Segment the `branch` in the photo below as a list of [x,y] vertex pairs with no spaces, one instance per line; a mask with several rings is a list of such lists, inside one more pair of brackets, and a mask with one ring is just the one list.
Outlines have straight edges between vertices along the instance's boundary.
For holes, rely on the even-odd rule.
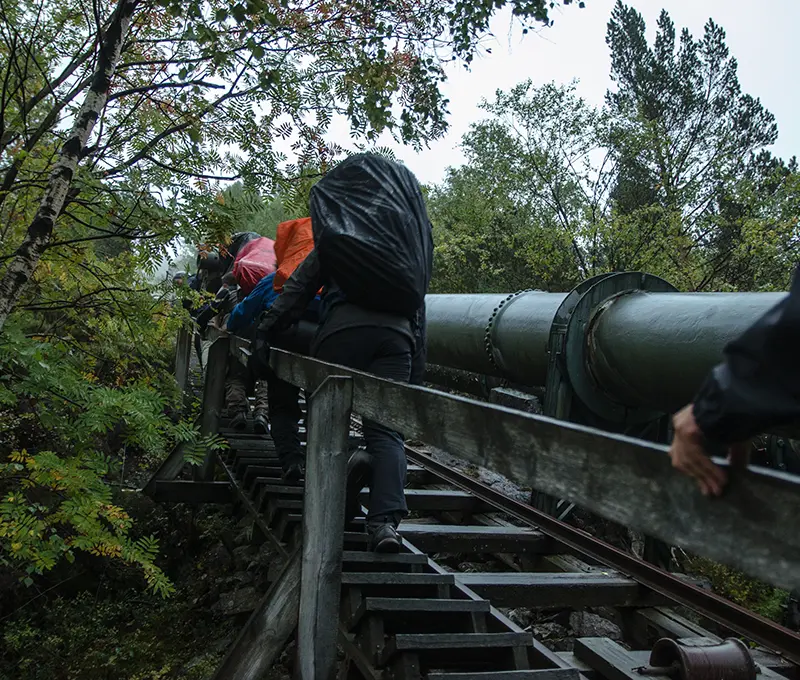
[[109,96],[108,101],[112,101],[116,99],[134,94],[145,93],[159,89],[172,88],[180,88],[192,86],[201,86],[216,89],[224,89],[224,85],[213,83],[203,80],[194,80],[183,82],[167,82],[147,85],[120,91],[114,94]]
[[240,178],[240,174],[232,176],[222,176],[197,173],[170,166],[157,160],[151,156],[145,156],[144,158],[157,166],[174,173],[201,179],[224,181],[234,181]]

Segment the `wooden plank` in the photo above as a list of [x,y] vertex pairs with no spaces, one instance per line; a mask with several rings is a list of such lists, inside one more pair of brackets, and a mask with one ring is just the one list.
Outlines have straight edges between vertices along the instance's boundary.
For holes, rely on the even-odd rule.
[[[607,638],[580,638],[575,641],[574,650],[575,656],[595,670],[607,680],[641,680],[642,676],[635,670],[642,665],[627,650],[617,643]],[[646,677],[658,680],[670,680],[669,676],[663,675],[649,675]]]
[[575,668],[582,676],[588,680],[594,680],[598,677],[598,673],[590,666],[576,657],[574,652],[557,652],[556,654],[560,660],[567,664],[571,668]]
[[[173,449],[166,459],[159,466],[142,489],[142,492],[151,497],[155,491],[155,485],[158,480],[174,480],[182,471],[185,465],[184,450],[185,446],[183,442],[179,442]],[[198,426],[202,417],[200,416],[194,420],[194,425]]]
[[493,605],[500,607],[513,607],[522,606],[534,609],[542,609],[558,607],[593,607],[606,606],[617,607],[650,606],[666,600],[630,579],[617,575],[608,575],[600,573],[569,573],[515,572],[511,573],[470,573],[456,574],[457,581],[469,587],[479,595],[492,601]]
[[577,669],[555,668],[549,669],[506,671],[460,673],[436,672],[428,673],[427,680],[579,680],[579,674]]
[[[429,553],[441,552],[459,554],[494,553],[503,552],[520,555],[535,555],[550,551],[553,545],[553,540],[537,531],[515,527],[498,527],[428,524],[419,523],[400,523],[399,532],[402,538],[411,542],[421,551]],[[367,534],[362,532],[346,532],[345,541],[365,545],[368,540]]]
[[490,608],[489,602],[481,600],[417,598],[398,598],[368,597],[363,600],[350,618],[349,625],[351,629],[358,627],[364,618],[370,614],[375,614],[380,617],[385,632],[390,634],[407,633],[432,633],[469,632],[476,619],[484,619]]
[[504,552],[512,554],[537,554],[550,551],[554,542],[542,533],[528,528],[422,524],[409,523],[400,525],[399,530],[401,536],[406,537],[422,550],[428,552],[461,553],[467,554]]
[[302,576],[298,638],[299,671],[301,680],[335,680],[337,668],[337,645],[343,544],[346,468],[349,448],[348,443],[352,398],[352,379],[330,375],[310,397],[307,468],[304,498]]
[[229,482],[207,482],[176,480],[170,481],[156,480],[153,499],[158,502],[203,503],[231,503],[233,494]]
[[418,574],[399,572],[349,572],[341,575],[342,585],[356,586],[375,585],[455,585],[455,574]]
[[189,368],[192,345],[193,330],[182,326],[178,333],[176,347],[175,370],[175,377],[180,393],[183,394],[186,390],[189,374]]
[[[228,362],[229,342],[227,337],[219,337],[213,343],[209,351],[203,396],[202,417],[200,429],[201,437],[217,434],[221,415],[225,405],[224,396],[224,388]],[[199,477],[205,481],[212,481],[216,456],[214,451],[210,450],[206,452]]]
[[272,366],[280,378],[304,388],[318,384],[332,370],[354,377],[354,411],[404,434],[502,474],[520,486],[526,486],[568,500],[599,515],[704,556],[738,568],[768,582],[788,589],[800,587],[800,533],[793,528],[800,513],[800,482],[790,475],[752,467],[745,471],[731,470],[731,482],[722,498],[706,498],[699,493],[694,482],[672,469],[666,447],[550,418],[523,413],[424,388],[392,382],[349,369],[332,368],[325,363],[276,350],[271,353]]
[[[463,512],[474,512],[491,507],[484,502],[467,492],[456,490],[418,489],[405,489],[405,496],[409,511],[440,511]],[[360,502],[368,507],[369,495],[368,491],[362,491],[360,497]]]
[[287,641],[297,625],[300,596],[300,573],[301,557],[299,551],[295,551],[284,567],[278,579],[274,582],[245,625],[211,680],[260,680],[270,668],[283,649]]
[[430,663],[452,663],[456,658],[462,663],[480,659],[485,662],[487,658],[495,658],[499,649],[511,651],[512,648],[530,646],[532,641],[531,633],[449,633],[399,634],[389,637],[385,646],[380,655],[380,665],[385,665],[397,654],[405,652],[425,653],[431,657]]

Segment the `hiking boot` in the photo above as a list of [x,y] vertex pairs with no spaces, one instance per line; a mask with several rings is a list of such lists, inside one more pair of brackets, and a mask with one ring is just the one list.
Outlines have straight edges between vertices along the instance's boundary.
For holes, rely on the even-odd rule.
[[238,431],[243,431],[247,428],[247,424],[248,410],[243,409],[237,412],[230,422],[230,427]]
[[293,456],[284,463],[282,463],[282,480],[286,483],[297,484],[304,475],[304,459],[300,456]]
[[397,531],[397,526],[398,522],[391,518],[376,518],[370,520],[367,526],[367,530],[369,535],[369,546],[372,551],[378,553],[399,553],[402,543],[402,539]]
[[261,412],[256,412],[254,416],[254,423],[253,427],[254,433],[263,435],[267,435],[269,432],[269,425],[267,416]]
[[345,512],[345,525],[350,524],[356,516],[360,514],[361,506],[359,498],[361,489],[370,484],[372,477],[372,456],[363,449],[357,449],[350,457],[347,464]]

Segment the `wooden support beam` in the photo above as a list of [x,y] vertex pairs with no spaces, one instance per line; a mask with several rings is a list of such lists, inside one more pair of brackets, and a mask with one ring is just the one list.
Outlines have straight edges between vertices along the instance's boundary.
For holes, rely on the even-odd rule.
[[192,348],[192,344],[193,330],[182,327],[178,333],[176,347],[175,370],[175,377],[180,393],[183,394],[186,390],[188,380],[190,359]]
[[730,470],[730,484],[720,499],[701,496],[694,481],[672,469],[666,447],[546,417],[527,414],[424,388],[404,385],[274,349],[271,356],[272,366],[280,378],[304,388],[316,386],[332,371],[354,378],[354,411],[399,432],[507,476],[512,481],[570,501],[601,516],[744,571],[773,584],[789,589],[800,587],[800,532],[796,532],[796,519],[800,514],[800,483],[792,476],[764,469]]
[[[154,473],[143,488],[142,492],[152,497],[155,492],[155,486],[158,481],[165,480],[174,480],[181,472],[185,464],[184,451],[184,443],[181,442],[176,445],[168,456]],[[199,425],[200,417],[195,420],[194,426]]]
[[301,557],[299,551],[295,551],[285,565],[279,577],[272,585],[247,622],[211,680],[261,680],[280,654],[297,625],[300,594],[300,571]]
[[[630,652],[617,643],[607,638],[595,637],[593,638],[580,638],[575,640],[574,651],[575,657],[592,668],[600,675],[607,680],[641,680],[642,676],[637,670],[641,665],[640,661],[633,657]],[[656,680],[670,680],[670,676],[653,674],[646,677]]]
[[[224,390],[229,354],[229,337],[220,335],[213,343],[209,351],[208,365],[206,370],[202,409],[202,416],[200,432],[202,437],[217,433],[222,412],[225,406],[224,395]],[[209,481],[213,478],[214,468],[216,457],[214,451],[208,450],[205,456],[200,473],[200,478],[205,481]]]
[[298,642],[298,659],[301,680],[335,680],[337,668],[337,645],[343,545],[346,467],[353,387],[351,378],[330,375],[309,398],[307,464],[304,499],[302,568]]
[[153,499],[158,502],[201,503],[228,503],[232,501],[233,494],[230,484],[226,482],[208,482],[177,480],[170,481],[156,480]]

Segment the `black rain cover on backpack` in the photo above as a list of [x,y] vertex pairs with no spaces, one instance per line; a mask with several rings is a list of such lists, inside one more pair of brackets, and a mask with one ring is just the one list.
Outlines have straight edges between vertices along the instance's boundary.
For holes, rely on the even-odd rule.
[[411,172],[403,166],[376,155],[363,154],[348,158],[331,171],[312,188],[310,203],[313,234],[322,272],[340,287],[349,301],[369,309],[394,313],[412,318],[423,303],[431,277],[433,251],[432,230],[419,184]]

